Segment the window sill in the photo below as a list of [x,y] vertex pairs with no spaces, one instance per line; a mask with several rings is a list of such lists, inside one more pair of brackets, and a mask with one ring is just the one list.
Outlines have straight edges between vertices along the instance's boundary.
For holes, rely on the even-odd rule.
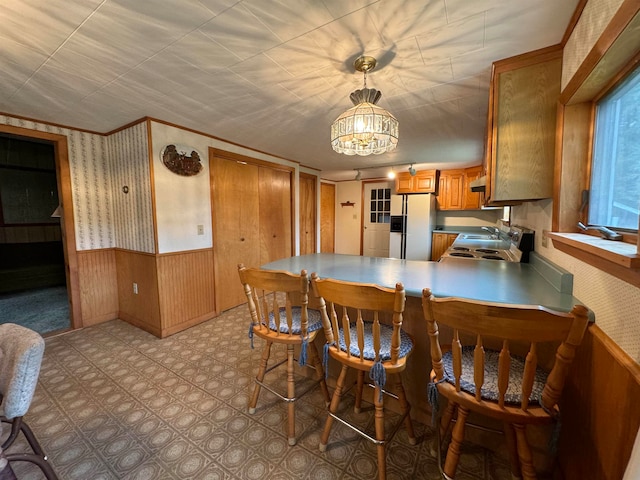
[[552,239],[555,248],[582,261],[640,288],[640,257],[637,245],[628,243],[611,241],[590,235],[577,233],[554,233],[550,232],[548,237]]

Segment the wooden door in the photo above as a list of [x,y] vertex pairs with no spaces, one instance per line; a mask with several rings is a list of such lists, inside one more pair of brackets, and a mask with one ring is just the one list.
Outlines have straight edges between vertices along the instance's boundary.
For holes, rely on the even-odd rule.
[[335,253],[335,247],[335,185],[325,183],[321,183],[321,198],[320,221],[320,233],[321,253]]
[[362,244],[362,255],[373,257],[389,257],[390,223],[390,215],[391,191],[394,185],[392,182],[363,183],[364,201],[363,229]]
[[317,176],[300,173],[299,182],[299,195],[300,217],[299,227],[300,249],[300,255],[316,253],[316,204],[317,206],[316,197],[316,191]]
[[465,169],[464,196],[463,209],[479,209],[482,205],[482,198],[480,192],[472,192],[470,189],[470,184],[471,182],[480,178],[482,174],[482,165]]
[[239,262],[249,267],[261,266],[259,226],[259,167],[229,159],[214,156],[211,169],[213,196],[215,285],[216,307],[217,311],[223,311],[247,301],[236,270]]
[[260,257],[260,265],[280,259],[289,257],[293,254],[292,247],[292,190],[291,171],[260,166],[258,178],[259,212],[259,225],[260,239],[259,243]]

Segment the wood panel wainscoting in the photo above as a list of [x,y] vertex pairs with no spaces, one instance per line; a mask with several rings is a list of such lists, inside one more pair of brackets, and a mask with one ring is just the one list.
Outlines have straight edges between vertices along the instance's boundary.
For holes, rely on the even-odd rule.
[[215,306],[213,260],[213,249],[199,250],[158,255],[157,260],[158,288],[161,326],[161,337],[166,337],[216,316]]
[[558,461],[564,479],[617,480],[622,479],[629,460],[640,422],[640,366],[601,330],[595,323],[588,328],[582,343],[579,347],[563,392],[562,403],[568,406],[562,409],[562,431],[559,442]]
[[[120,249],[116,249],[115,254],[116,259],[119,308],[119,318],[161,338],[162,332],[160,317],[158,282],[156,267],[156,255]],[[134,282],[137,286],[137,294],[134,293],[133,286]]]
[[82,316],[82,326],[86,327],[118,318],[119,307],[116,265],[116,254],[114,248],[106,249],[77,251],[78,265],[78,272],[80,288],[80,300]]

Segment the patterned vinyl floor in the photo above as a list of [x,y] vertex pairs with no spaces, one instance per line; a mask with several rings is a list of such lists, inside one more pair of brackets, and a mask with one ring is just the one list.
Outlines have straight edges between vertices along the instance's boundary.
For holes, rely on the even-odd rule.
[[[263,389],[256,414],[247,415],[248,397],[260,356],[261,342],[256,338],[256,349],[251,351],[247,334],[249,315],[245,304],[195,327],[162,340],[119,320],[48,338],[37,391],[26,418],[62,480],[139,479],[180,479],[241,480],[262,479],[359,480],[376,478],[376,447],[335,421],[326,453],[321,453],[317,447],[326,416],[323,399],[317,388],[296,403],[297,446],[288,446],[285,431],[287,418],[285,404]],[[415,421],[418,445],[409,445],[402,427],[388,447],[388,479],[393,480],[439,479],[436,462],[428,452],[434,436],[431,428]],[[457,479],[510,479],[506,460],[472,445],[463,453]],[[13,463],[20,480],[44,478],[33,465]],[[345,413],[367,423],[371,409],[356,416],[349,407],[348,395],[342,405]],[[272,374],[281,387],[285,384],[286,376],[275,370]],[[17,451],[26,446],[21,440],[8,451]],[[274,347],[281,359],[285,352]]]

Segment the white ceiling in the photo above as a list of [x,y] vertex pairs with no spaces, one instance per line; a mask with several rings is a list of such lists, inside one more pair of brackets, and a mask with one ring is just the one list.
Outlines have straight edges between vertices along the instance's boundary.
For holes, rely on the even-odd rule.
[[[491,61],[559,43],[579,0],[51,0],[4,0],[0,5],[0,111],[104,133],[147,115],[320,169],[324,179],[353,179],[355,168],[415,162],[417,168],[457,168],[481,163],[484,147]],[[362,157],[343,156],[332,151],[329,140],[330,124],[350,105],[349,92],[362,87],[363,75],[353,70],[353,61],[363,53],[378,58],[378,67],[368,75],[368,86],[383,92],[378,104],[392,112],[400,122],[399,147],[392,153]],[[362,178],[377,176],[381,171],[365,170]]]

